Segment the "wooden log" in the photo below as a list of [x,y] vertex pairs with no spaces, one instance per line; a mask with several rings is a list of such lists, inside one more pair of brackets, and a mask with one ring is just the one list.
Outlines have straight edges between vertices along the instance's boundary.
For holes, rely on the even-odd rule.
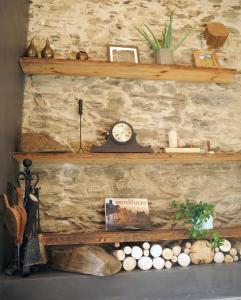
[[224,257],[224,262],[227,263],[233,263],[234,260],[232,256],[228,254],[227,253]]
[[224,261],[224,256],[223,252],[219,252],[221,251],[217,252],[216,252],[214,256],[214,262],[217,263],[223,263]]
[[152,259],[150,257],[146,257],[145,256],[141,257],[138,261],[138,268],[145,271],[151,269],[152,267],[152,263],[153,265]]
[[165,265],[165,260],[163,258],[159,257],[155,257],[154,259],[153,257],[153,267],[158,270],[163,269]]
[[189,254],[190,252],[190,248],[185,248],[183,251],[184,253]]
[[178,264],[183,267],[188,267],[186,266],[190,265],[191,259],[189,255],[185,253],[181,253],[178,257],[177,260],[178,258]]
[[141,258],[143,254],[143,250],[138,246],[134,246],[133,248],[132,246],[131,256],[136,259],[137,259],[137,260]]
[[186,248],[190,249],[192,245],[190,242],[186,242],[185,245]]
[[81,273],[86,274],[90,274],[98,276],[104,276],[111,275],[120,271],[121,269],[121,264],[115,257],[110,254],[104,249],[100,247],[94,246],[78,246],[76,247],[70,247],[62,249],[54,249],[52,252],[52,256],[51,260],[54,268],[64,271]]
[[231,243],[226,239],[224,239],[223,242],[223,244],[219,247],[222,252],[229,252],[231,248]]
[[204,36],[209,47],[215,49],[221,47],[225,42],[229,34],[229,33],[228,29],[221,23],[211,22],[206,25],[206,28],[204,32]]
[[126,271],[131,271],[135,269],[136,267],[136,260],[131,256],[127,257],[126,257],[123,262],[122,265],[123,269]]
[[152,256],[153,257],[157,257],[161,256],[162,252],[162,248],[161,245],[157,244],[153,244],[155,245],[152,245],[150,249],[150,253]]
[[181,246],[177,245],[176,245],[171,248],[172,250],[173,255],[176,256],[180,255],[182,248],[181,250]]
[[190,254],[189,254],[191,258],[191,262],[194,264],[207,264],[212,262],[214,258],[214,252],[211,248],[211,247],[210,243],[206,240],[199,240],[194,242],[190,250]]
[[123,249],[123,250],[126,255],[130,255],[132,251],[132,248],[129,246],[125,246]]
[[175,263],[178,261],[178,257],[173,255],[171,259],[172,262]]
[[115,256],[119,261],[123,261],[125,258],[125,252],[121,249],[117,249],[119,250],[113,250],[112,252],[113,256]]
[[150,256],[150,251],[148,249],[144,249],[146,250],[143,250],[143,255],[147,257]]
[[220,251],[219,247],[215,247],[215,252],[219,252]]
[[239,240],[233,239],[231,240],[233,244],[233,248],[235,248],[240,256],[241,254],[241,241]]
[[166,260],[171,260],[171,259],[173,255],[173,253],[171,249],[169,248],[164,248],[162,252],[162,257]]
[[142,245],[143,249],[148,250],[150,249],[150,243],[148,242],[144,242]]
[[230,255],[234,257],[235,256],[236,256],[238,251],[237,250],[236,248],[231,248],[229,252]]
[[165,266],[167,269],[171,269],[173,264],[172,263],[171,261],[166,261],[165,264]]
[[120,247],[120,243],[119,242],[115,242],[114,245],[115,248],[119,248]]
[[235,262],[239,261],[239,259],[238,255],[235,255],[233,258],[234,262]]

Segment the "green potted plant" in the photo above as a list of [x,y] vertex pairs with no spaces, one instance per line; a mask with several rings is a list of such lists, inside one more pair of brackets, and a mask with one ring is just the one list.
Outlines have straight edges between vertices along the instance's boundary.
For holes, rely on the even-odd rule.
[[157,38],[153,32],[148,25],[144,24],[145,29],[140,29],[136,27],[135,28],[144,38],[149,44],[152,49],[154,50],[155,56],[155,62],[158,64],[173,64],[174,62],[173,56],[173,52],[179,48],[184,42],[190,34],[192,32],[193,28],[190,29],[176,45],[174,48],[172,44],[173,28],[173,19],[174,11],[172,11],[170,15],[168,23],[165,24],[165,26],[164,30],[162,34],[162,39],[161,41],[157,39]]
[[219,247],[224,242],[217,233],[213,232],[209,233],[208,229],[213,229],[213,217],[215,209],[214,204],[202,202],[196,203],[187,199],[185,203],[178,203],[174,200],[171,204],[171,208],[176,210],[173,218],[175,222],[182,220],[183,221],[182,225],[190,225],[189,231],[188,231],[190,238],[194,239],[198,239],[210,237],[211,248]]

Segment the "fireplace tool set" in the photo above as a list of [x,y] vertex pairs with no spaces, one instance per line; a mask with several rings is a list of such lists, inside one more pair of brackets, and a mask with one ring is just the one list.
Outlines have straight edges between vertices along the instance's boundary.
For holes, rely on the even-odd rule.
[[[39,178],[39,174],[29,171],[33,161],[27,159],[23,160],[24,170],[20,172],[17,181],[18,185],[16,188],[13,184],[9,183],[7,193],[3,195],[3,217],[4,223],[11,237],[14,238],[16,246],[14,261],[10,263],[5,272],[8,275],[13,275],[17,273],[27,276],[32,272],[38,271],[40,264],[46,264],[47,260],[45,250],[41,240],[39,209],[39,192],[40,188],[38,186]],[[24,194],[23,196],[21,186],[24,185]]]

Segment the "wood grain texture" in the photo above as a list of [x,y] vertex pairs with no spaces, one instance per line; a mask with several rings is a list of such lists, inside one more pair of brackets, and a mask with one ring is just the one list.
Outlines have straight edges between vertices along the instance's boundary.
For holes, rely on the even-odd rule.
[[[156,241],[189,239],[187,230],[154,230],[150,231],[134,231],[112,232],[101,231],[80,233],[76,232],[70,233],[48,233],[43,234],[43,241],[46,246],[67,245],[90,244],[105,244],[119,242],[121,243],[126,242]],[[228,237],[241,237],[241,227],[235,228],[225,228],[215,229],[214,231],[220,234],[223,238]],[[210,229],[210,233],[212,232]]]
[[54,163],[62,163],[66,162],[82,164],[88,164],[125,163],[129,164],[146,163],[199,163],[236,162],[241,162],[241,153],[223,153],[207,154],[185,153],[118,153],[74,153],[42,152],[32,153],[13,153],[13,158],[18,161],[21,161],[27,158],[31,159],[35,162]]
[[168,65],[146,64],[141,63],[137,64],[129,63],[118,63],[116,62],[112,63],[101,61],[88,60],[86,61],[81,61],[69,59],[50,59],[28,58],[20,58],[19,60],[24,74],[55,75],[82,76],[91,77],[103,77],[124,78],[128,78],[152,80],[171,80],[180,81],[203,82],[228,83],[233,79],[236,70],[232,69],[216,68],[198,68],[190,66],[180,65]]

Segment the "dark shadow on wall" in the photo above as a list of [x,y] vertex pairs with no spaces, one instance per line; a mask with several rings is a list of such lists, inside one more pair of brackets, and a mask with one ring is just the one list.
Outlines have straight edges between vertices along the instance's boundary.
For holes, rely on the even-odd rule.
[[[24,76],[20,68],[17,58],[23,54],[25,47],[28,23],[28,18],[29,0],[0,0],[0,87],[0,194],[6,191],[6,187],[7,181],[15,182],[18,167],[11,157],[11,153],[16,150],[21,124],[23,98],[24,82]],[[0,204],[0,273],[11,251],[11,247],[2,223],[2,208]]]

